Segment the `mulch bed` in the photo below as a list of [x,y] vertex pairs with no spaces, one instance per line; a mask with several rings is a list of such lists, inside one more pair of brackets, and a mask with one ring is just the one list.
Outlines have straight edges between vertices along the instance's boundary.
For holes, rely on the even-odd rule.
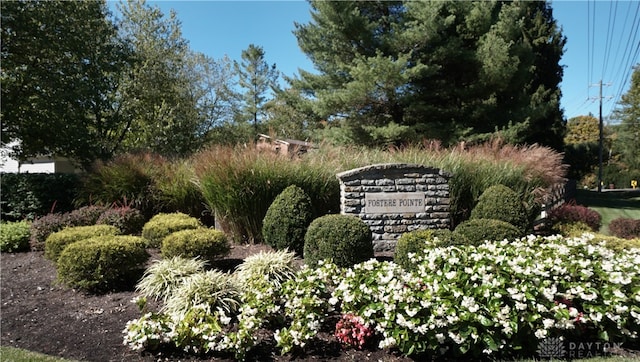
[[[43,257],[43,252],[26,252],[22,253],[3,253],[0,257],[0,321],[1,344],[74,360],[93,361],[232,361],[232,356],[213,356],[196,357],[179,353],[166,354],[137,353],[123,345],[123,330],[127,321],[141,317],[136,305],[130,301],[138,294],[132,291],[116,292],[99,295],[89,295],[57,284],[54,264]],[[338,345],[332,335],[328,333],[319,336],[319,340],[311,344],[307,354],[281,356],[272,343],[260,344],[248,359],[256,361],[376,361],[399,362],[414,360],[385,351],[375,350],[367,351],[345,350]],[[221,263],[230,269],[241,262],[244,258],[256,252],[269,250],[268,246],[260,245],[234,246],[230,255]],[[151,260],[159,258],[158,253],[153,251]]]
[[[138,294],[132,291],[114,292],[101,295],[90,295],[56,284],[56,271],[52,262],[44,258],[43,252],[12,253],[0,254],[0,329],[1,335],[0,344],[79,361],[140,361],[144,362],[169,361],[233,361],[232,356],[195,356],[183,354],[179,351],[150,354],[135,352],[123,345],[123,330],[127,321],[141,317],[136,305],[130,301]],[[418,357],[412,359],[384,350],[377,349],[360,351],[341,348],[331,333],[322,333],[308,346],[306,354],[281,356],[271,340],[257,346],[248,357],[248,361],[368,361],[405,362],[425,359]],[[271,250],[267,245],[244,245],[233,247],[230,255],[217,265],[231,270],[248,256],[258,252]],[[619,349],[610,353],[640,360],[640,351],[633,349]],[[150,261],[160,258],[158,251],[152,251]],[[376,255],[381,259],[390,259],[389,255]]]

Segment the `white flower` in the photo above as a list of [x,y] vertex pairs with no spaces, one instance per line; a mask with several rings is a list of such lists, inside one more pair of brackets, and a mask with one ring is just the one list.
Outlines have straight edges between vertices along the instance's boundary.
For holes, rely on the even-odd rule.
[[464,338],[459,334],[457,333],[449,332],[448,334],[449,336],[455,343],[460,344],[463,342],[464,342]]
[[436,336],[436,338],[439,343],[443,343],[444,342],[446,338],[445,337],[442,333],[437,333]]
[[549,329],[553,327],[555,323],[553,319],[545,318],[547,319],[543,319],[543,325],[545,329]]
[[546,329],[538,329],[540,330],[536,330],[536,332],[534,334],[539,340],[544,339],[547,335],[548,333]]
[[603,316],[602,313],[598,312],[594,312],[596,313],[590,313],[589,316],[590,319],[596,322],[600,322],[601,321]]
[[397,343],[394,337],[387,337],[379,342],[379,346],[377,346],[381,349],[394,347],[396,344]]

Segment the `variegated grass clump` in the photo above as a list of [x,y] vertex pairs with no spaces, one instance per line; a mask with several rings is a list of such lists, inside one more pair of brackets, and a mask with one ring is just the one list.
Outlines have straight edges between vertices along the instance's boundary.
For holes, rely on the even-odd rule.
[[170,295],[172,295],[177,287],[183,282],[184,278],[188,277],[194,274],[204,272],[206,265],[206,261],[200,259],[194,258],[172,257],[172,258],[163,259],[154,261],[145,272],[142,278],[137,285],[136,290],[144,297],[166,302]]
[[194,307],[203,307],[207,312],[211,313],[219,309],[229,312],[236,310],[239,304],[240,293],[230,274],[215,270],[195,273],[183,278],[166,300],[163,309],[170,315],[181,316]]
[[299,268],[295,265],[297,260],[295,253],[287,250],[270,252],[261,252],[247,257],[236,269],[234,274],[238,281],[239,285],[250,285],[249,281],[256,279],[261,279],[265,278],[278,287],[285,281],[294,277]]

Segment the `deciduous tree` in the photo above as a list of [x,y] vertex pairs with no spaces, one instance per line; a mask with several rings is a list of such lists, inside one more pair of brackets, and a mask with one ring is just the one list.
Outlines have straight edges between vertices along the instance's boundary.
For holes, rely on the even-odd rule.
[[1,68],[2,96],[1,110],[2,128],[2,146],[14,141],[20,142],[14,151],[19,160],[38,155],[68,156],[86,166],[97,158],[109,158],[116,149],[125,129],[125,119],[116,100],[121,71],[126,65],[130,54],[126,46],[117,39],[115,26],[108,18],[108,12],[104,1],[4,1],[0,3],[2,20]]

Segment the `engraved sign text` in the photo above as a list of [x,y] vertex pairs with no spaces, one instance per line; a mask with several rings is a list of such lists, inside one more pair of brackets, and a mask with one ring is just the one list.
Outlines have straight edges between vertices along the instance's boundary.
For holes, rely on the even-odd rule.
[[398,213],[417,213],[425,211],[425,193],[417,192],[412,193],[365,193],[365,209],[366,213],[373,214]]

